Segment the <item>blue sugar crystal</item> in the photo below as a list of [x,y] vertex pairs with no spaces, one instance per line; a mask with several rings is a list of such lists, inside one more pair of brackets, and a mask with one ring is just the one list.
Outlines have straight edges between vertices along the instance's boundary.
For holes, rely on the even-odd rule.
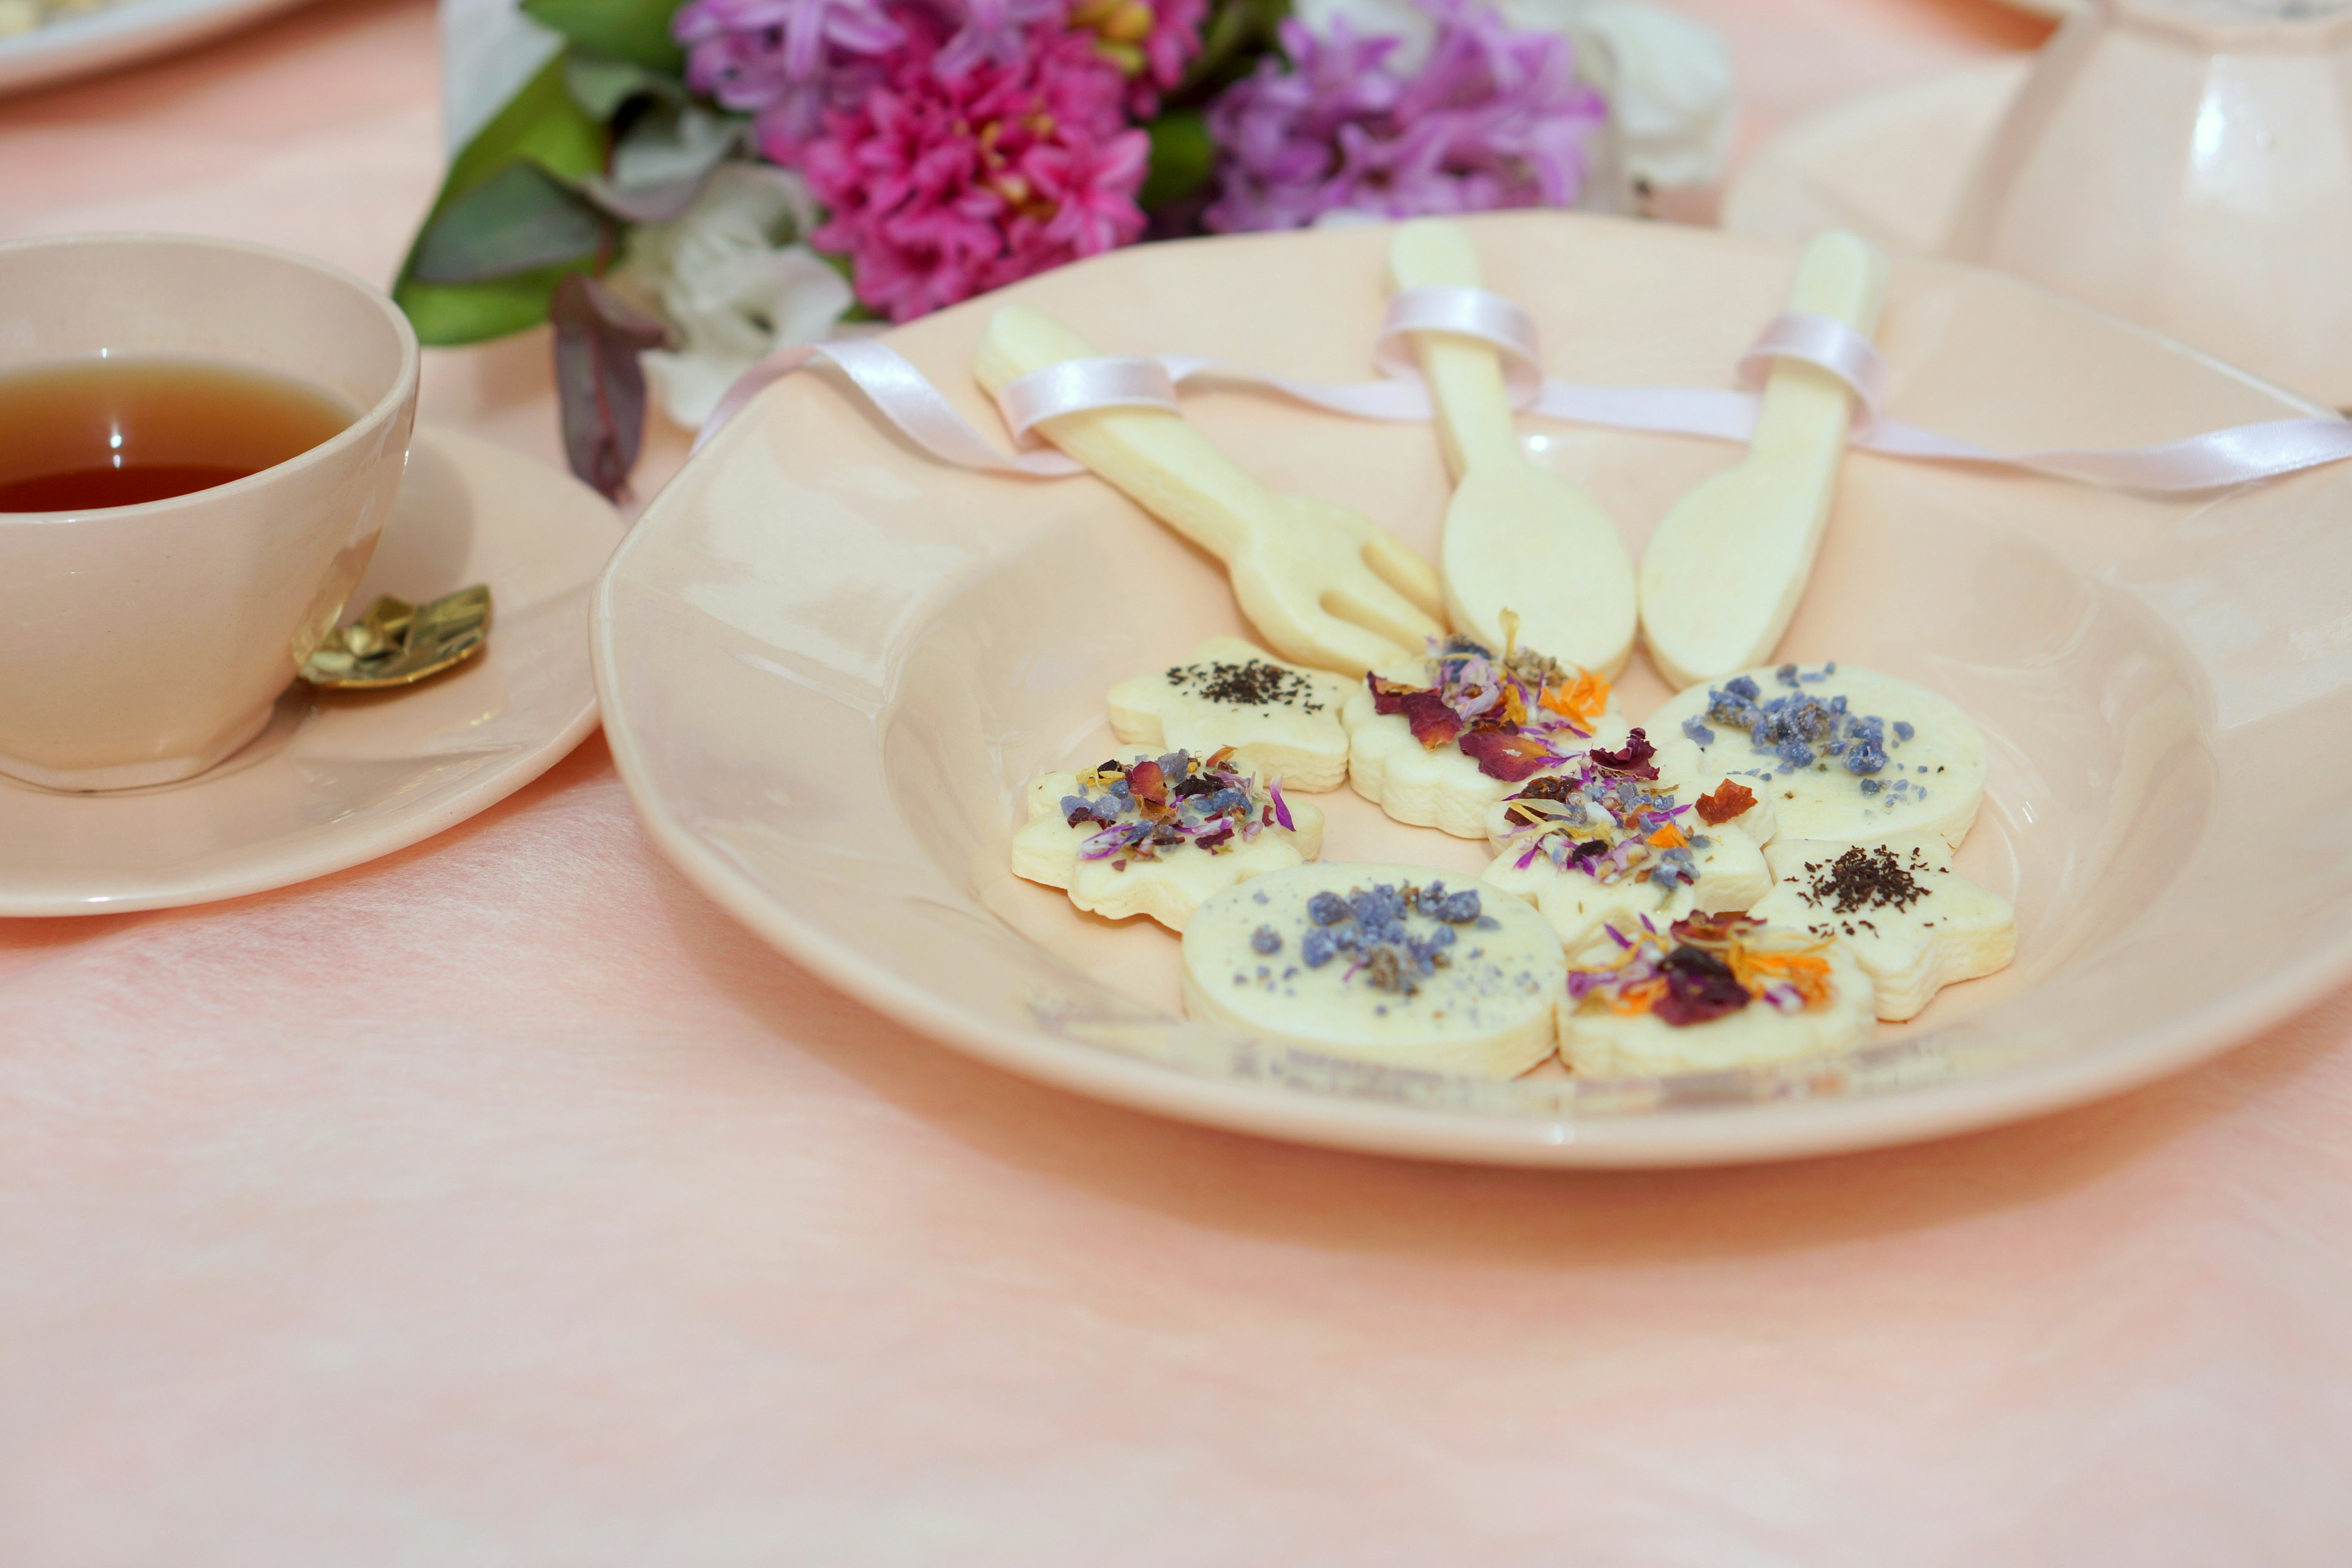
[[1306,907],[1309,920],[1318,926],[1328,927],[1349,917],[1346,901],[1339,894],[1328,890],[1316,893]]
[[1253,933],[1250,942],[1253,951],[1261,955],[1270,956],[1279,952],[1283,944],[1283,938],[1269,926],[1261,924]]
[[1697,745],[1704,747],[1711,745],[1717,737],[1715,731],[1703,723],[1699,716],[1694,715],[1684,719],[1681,728],[1683,734]]
[[1795,688],[1799,683],[1799,667],[1793,663],[1786,663],[1775,669],[1775,678],[1780,683]]
[[1915,727],[1907,721],[1897,721],[1892,725],[1897,743],[1906,742],[1913,739],[1916,732]]
[[1780,761],[1791,768],[1809,766],[1815,759],[1815,752],[1800,740],[1790,739],[1781,743],[1777,752]]
[[1329,930],[1318,929],[1309,931],[1302,941],[1300,955],[1307,966],[1311,969],[1318,969],[1329,962],[1335,954],[1336,944]]

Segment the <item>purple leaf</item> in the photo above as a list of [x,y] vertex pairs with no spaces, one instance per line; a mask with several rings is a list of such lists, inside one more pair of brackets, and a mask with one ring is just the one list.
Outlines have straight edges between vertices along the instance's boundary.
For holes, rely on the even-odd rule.
[[562,179],[536,163],[518,161],[505,166],[450,201],[420,235],[409,269],[417,281],[439,285],[464,285],[583,260],[595,254],[607,237],[606,220]]
[[560,281],[551,301],[555,367],[567,457],[573,472],[608,499],[619,499],[641,447],[646,409],[645,384],[639,355],[644,350],[667,345],[668,331],[593,277],[573,274]]

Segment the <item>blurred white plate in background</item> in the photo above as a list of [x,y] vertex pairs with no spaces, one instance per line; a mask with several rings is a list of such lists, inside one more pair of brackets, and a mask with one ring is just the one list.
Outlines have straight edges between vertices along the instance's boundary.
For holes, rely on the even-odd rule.
[[0,34],[0,96],[89,75],[166,54],[302,3],[299,0],[117,0],[86,14],[46,23],[27,32]]

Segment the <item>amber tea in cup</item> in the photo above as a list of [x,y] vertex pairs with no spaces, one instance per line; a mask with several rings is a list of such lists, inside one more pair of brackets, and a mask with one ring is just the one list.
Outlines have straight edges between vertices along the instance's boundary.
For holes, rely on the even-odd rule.
[[353,422],[357,412],[324,390],[268,371],[200,359],[108,357],[0,373],[0,513],[75,511],[142,504],[233,482],[292,458],[329,440]]

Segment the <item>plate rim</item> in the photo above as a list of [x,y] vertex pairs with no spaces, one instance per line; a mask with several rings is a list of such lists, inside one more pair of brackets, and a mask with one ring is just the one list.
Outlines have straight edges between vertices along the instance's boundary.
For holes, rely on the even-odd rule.
[[[590,691],[583,706],[538,744],[519,750],[465,789],[406,817],[394,816],[381,835],[346,839],[322,838],[319,853],[296,856],[272,868],[205,878],[200,888],[183,883],[97,900],[69,895],[19,896],[0,886],[0,919],[84,917],[202,905],[303,883],[396,853],[469,819],[539,778],[575,749],[601,723],[601,709],[592,665]],[[410,443],[457,447],[576,485],[578,481],[509,447],[441,423],[419,422]],[[614,554],[627,536],[627,526],[614,513]],[[200,788],[206,775],[201,774],[170,789]],[[602,568],[589,585],[593,593],[605,574]]]
[[249,22],[309,4],[311,0],[126,0],[125,4],[83,16],[44,26],[11,40],[0,40],[0,96],[57,85],[156,57],[180,44],[194,44]]
[[[1872,1093],[1583,1117],[1509,1116],[1305,1092],[1265,1082],[1206,1076],[1138,1056],[974,1017],[916,987],[830,933],[775,903],[675,817],[654,787],[618,679],[616,594],[637,550],[656,548],[647,527],[659,498],[609,560],[591,599],[591,663],[615,768],[652,843],[690,883],[780,952],[838,990],[928,1040],[1027,1079],[1151,1114],[1297,1143],[1381,1155],[1505,1166],[1609,1169],[1699,1167],[1808,1158],[1919,1142],[2031,1120],[2125,1093],[2246,1043],[2313,1004],[2352,972],[2352,929],[2245,987],[2214,998],[2162,1029],[2136,1036],[2128,1056],[2110,1049]],[[2307,399],[2153,331],[2071,301],[2063,301],[2128,332],[2151,339],[2292,405],[2312,406]],[[688,467],[718,462],[715,443],[691,455]],[[1999,274],[1988,274],[2007,286],[2047,292]]]

